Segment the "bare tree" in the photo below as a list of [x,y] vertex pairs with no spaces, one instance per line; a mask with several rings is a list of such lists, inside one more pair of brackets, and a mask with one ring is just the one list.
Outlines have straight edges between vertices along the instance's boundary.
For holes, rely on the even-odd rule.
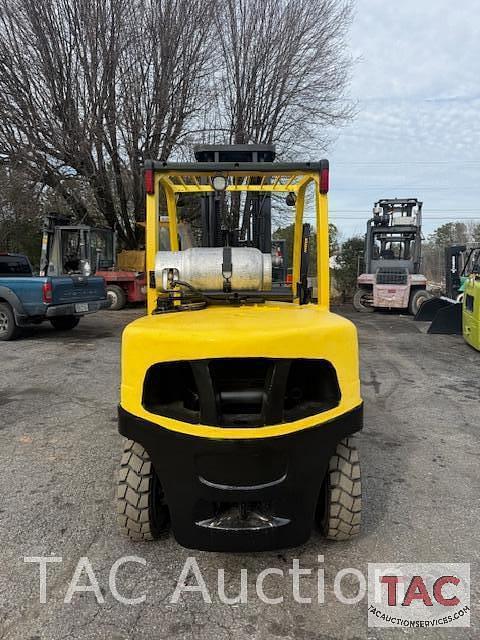
[[223,70],[218,74],[218,93],[219,107],[229,142],[238,143],[254,142],[263,143],[277,143],[284,154],[307,141],[309,149],[325,147],[328,140],[327,128],[341,124],[352,116],[352,105],[345,99],[344,91],[349,79],[351,59],[347,52],[345,38],[352,15],[352,0],[224,0],[224,11],[217,14],[217,27],[224,64]]
[[136,246],[135,220],[143,215],[143,192],[140,165],[144,157],[167,158],[181,139],[202,104],[202,81],[206,73],[212,32],[211,23],[215,1],[193,0],[44,0],[39,3],[28,3],[21,0],[0,0],[0,152],[4,161],[60,194],[75,215],[88,221],[98,216],[106,220],[128,246]]
[[307,140],[314,151],[326,144],[326,128],[342,123],[352,112],[343,97],[350,61],[343,44],[351,15],[351,0],[193,0],[43,0],[39,2],[0,0],[0,158],[5,165],[31,180],[45,201],[60,198],[76,218],[91,222],[105,221],[127,246],[135,247],[139,239],[135,222],[145,214],[141,166],[145,157],[167,159],[204,136],[205,129],[220,132],[223,142],[276,142],[284,155]]

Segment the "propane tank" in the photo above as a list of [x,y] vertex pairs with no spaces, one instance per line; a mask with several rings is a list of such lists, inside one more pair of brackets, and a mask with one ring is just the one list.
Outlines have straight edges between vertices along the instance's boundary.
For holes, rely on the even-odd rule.
[[[160,251],[156,254],[155,267],[155,277],[158,290],[165,291],[165,276],[168,272],[175,273],[175,280],[187,282],[196,289],[207,291],[224,291],[227,280],[232,291],[261,291],[270,290],[272,285],[272,254],[264,254],[258,249],[249,247],[213,248],[195,247],[180,251]],[[227,269],[224,259],[231,260],[231,271]]]

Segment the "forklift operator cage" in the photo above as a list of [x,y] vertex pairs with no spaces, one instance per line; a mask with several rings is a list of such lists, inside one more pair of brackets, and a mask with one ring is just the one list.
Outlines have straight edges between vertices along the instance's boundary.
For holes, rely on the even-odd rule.
[[[216,192],[212,185],[214,177],[232,178],[225,188],[225,192],[248,192],[272,194],[295,194],[295,226],[293,248],[293,270],[294,296],[296,296],[295,285],[300,279],[302,244],[302,226],[306,192],[309,185],[314,184],[317,238],[318,305],[327,308],[329,303],[329,260],[328,209],[329,165],[327,159],[316,162],[292,163],[266,162],[211,162],[177,163],[154,161],[145,161],[145,184],[147,196],[146,209],[146,263],[150,281],[147,298],[149,315],[155,310],[157,303],[157,293],[155,285],[155,260],[159,247],[160,191],[164,192],[166,200],[171,251],[179,251],[177,220],[177,198],[178,194],[203,195]],[[295,297],[294,301],[298,303],[300,298]]]

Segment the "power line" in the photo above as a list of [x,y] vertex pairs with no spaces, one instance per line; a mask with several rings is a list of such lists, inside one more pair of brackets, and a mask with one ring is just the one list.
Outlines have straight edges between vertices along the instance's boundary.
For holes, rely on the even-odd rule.
[[[480,215],[478,216],[463,216],[459,217],[447,216],[423,216],[423,220],[436,221],[444,220],[449,221],[456,222],[473,221],[480,220]],[[368,215],[356,216],[345,216],[329,215],[330,219],[343,220],[349,220],[354,221],[363,220],[366,222],[368,219]],[[303,216],[303,220],[311,220],[315,221],[317,217],[313,214],[308,214]],[[291,213],[285,216],[283,214],[280,218],[284,219],[290,216],[290,220],[294,221],[294,217]]]
[[389,165],[393,166],[402,165],[447,165],[454,166],[460,164],[480,164],[480,160],[441,160],[437,161],[433,160],[431,161],[390,161],[378,160],[376,161],[332,161],[332,166],[362,166],[383,165],[387,166]]
[[[424,216],[422,220],[437,221],[443,220],[455,222],[473,221],[480,220],[480,216],[472,217],[462,217],[458,218],[448,217],[438,217],[434,216],[432,217]],[[368,218],[365,216],[354,216],[350,217],[344,216],[330,216],[330,218],[338,220],[363,220],[367,221]],[[313,215],[310,219],[314,219]]]
[[[439,213],[448,212],[456,213],[469,212],[479,212],[480,214],[479,208],[463,209],[458,208],[452,209],[439,209],[435,208],[434,211]],[[330,213],[360,213],[365,210],[358,208],[356,209],[329,209]],[[367,211],[368,214],[368,210]]]
[[369,191],[373,190],[378,191],[383,191],[387,190],[392,191],[406,191],[410,192],[417,191],[450,191],[454,190],[461,191],[471,191],[473,190],[478,191],[478,187],[474,186],[464,186],[460,185],[456,186],[454,185],[442,187],[431,185],[424,186],[415,185],[411,186],[372,186],[350,187],[336,187],[334,192],[348,192]]

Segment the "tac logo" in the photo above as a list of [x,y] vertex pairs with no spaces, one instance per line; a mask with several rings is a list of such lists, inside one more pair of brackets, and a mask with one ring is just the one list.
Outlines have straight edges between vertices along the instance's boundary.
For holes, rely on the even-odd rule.
[[396,628],[423,628],[470,627],[470,564],[438,563],[409,564],[395,563],[393,564],[368,564],[368,626],[373,627]]

